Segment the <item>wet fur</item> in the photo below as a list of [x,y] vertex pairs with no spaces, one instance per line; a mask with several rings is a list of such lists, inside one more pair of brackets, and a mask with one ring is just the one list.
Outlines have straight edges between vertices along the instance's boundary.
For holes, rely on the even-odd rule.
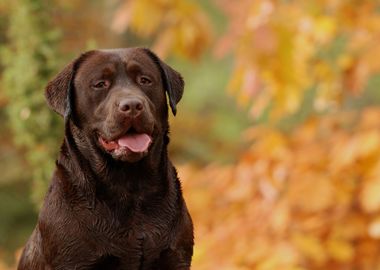
[[[65,127],[65,135],[54,173],[35,229],[25,247],[18,268],[19,270],[68,269],[190,269],[191,259],[193,251],[193,229],[191,219],[182,196],[181,185],[174,167],[168,158],[167,147],[169,142],[168,133],[169,129],[167,107],[166,103],[155,105],[163,108],[155,118],[158,122],[154,135],[154,142],[148,154],[139,161],[133,163],[116,160],[100,148],[95,136],[87,129],[88,123],[83,123],[78,116],[85,113],[72,104],[77,96],[66,93],[72,89],[77,69],[91,57],[97,57],[99,52],[95,51],[83,55],[70,64],[47,85],[46,95],[49,106],[62,116],[66,116]],[[161,79],[161,91],[167,91],[169,102],[174,113],[182,94],[180,90],[182,77],[146,49],[133,48],[133,54],[145,54],[140,61],[147,61],[146,55],[154,62],[157,68],[151,72],[158,72]]]

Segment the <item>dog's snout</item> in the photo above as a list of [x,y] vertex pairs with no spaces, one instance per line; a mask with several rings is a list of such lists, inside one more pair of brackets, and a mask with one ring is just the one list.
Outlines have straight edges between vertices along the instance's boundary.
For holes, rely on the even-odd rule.
[[122,100],[121,100],[118,107],[120,112],[121,112],[128,115],[128,116],[135,117],[139,115],[144,109],[143,102],[136,98],[127,98]]

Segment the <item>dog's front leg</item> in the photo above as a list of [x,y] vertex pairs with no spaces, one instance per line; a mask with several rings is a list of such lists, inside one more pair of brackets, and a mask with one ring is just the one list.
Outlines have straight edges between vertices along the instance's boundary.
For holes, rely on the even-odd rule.
[[189,270],[191,265],[191,255],[187,252],[183,250],[173,250],[169,249],[164,251],[161,255],[156,269],[159,270]]
[[158,269],[173,270],[186,270],[190,269],[193,252],[194,239],[193,238],[193,227],[191,219],[185,207],[183,211],[182,217],[177,225],[177,228],[172,241],[168,249],[164,250],[161,254],[159,260],[159,265]]

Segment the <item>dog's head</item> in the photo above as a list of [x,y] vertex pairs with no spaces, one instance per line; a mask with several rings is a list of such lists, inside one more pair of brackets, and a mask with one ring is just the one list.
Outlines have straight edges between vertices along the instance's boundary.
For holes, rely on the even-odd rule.
[[141,48],[128,48],[124,49],[90,51],[83,54],[68,65],[47,85],[45,94],[49,107],[69,121],[73,121],[86,136],[93,136],[97,146],[115,159],[130,162],[138,161],[147,155],[156,138],[165,132],[168,114],[166,96],[168,97],[170,106],[174,116],[176,112],[176,106],[182,96],[184,88],[184,83],[181,75],[159,59],[156,55],[147,49]]

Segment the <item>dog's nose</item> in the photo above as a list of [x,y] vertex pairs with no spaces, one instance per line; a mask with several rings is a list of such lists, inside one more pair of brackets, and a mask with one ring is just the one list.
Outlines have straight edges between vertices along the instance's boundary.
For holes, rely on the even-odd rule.
[[129,99],[124,99],[120,101],[119,106],[119,110],[123,113],[131,117],[137,117],[144,109],[143,103],[138,99],[136,98],[127,98]]

